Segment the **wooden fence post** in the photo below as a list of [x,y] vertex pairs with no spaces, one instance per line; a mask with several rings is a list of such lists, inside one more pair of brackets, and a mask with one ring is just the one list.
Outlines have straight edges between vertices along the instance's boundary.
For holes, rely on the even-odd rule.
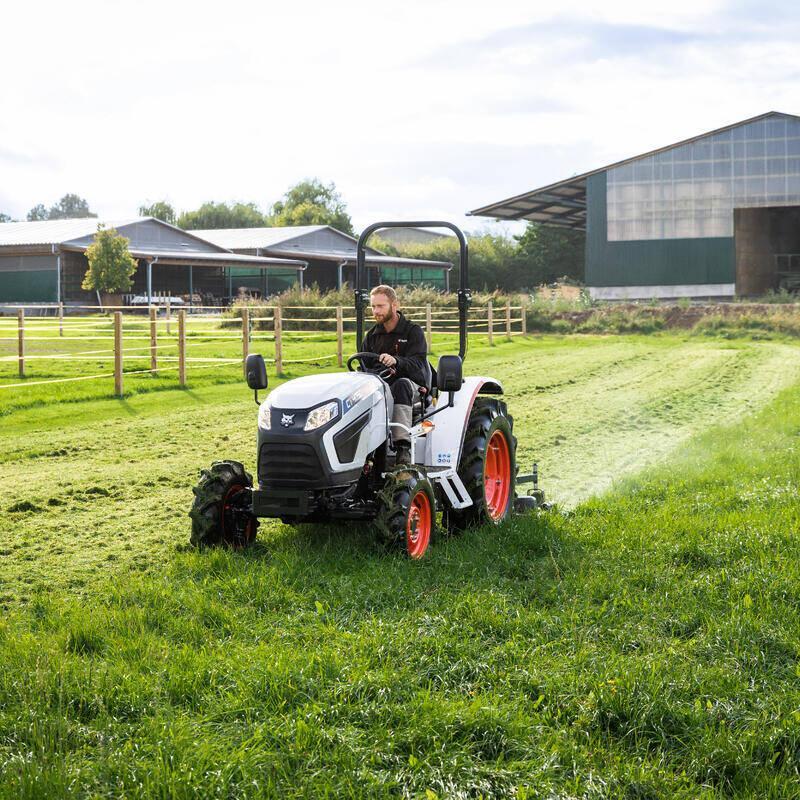
[[179,384],[182,389],[186,386],[186,310],[180,309],[178,315],[178,358]]
[[527,310],[526,306],[523,301],[521,308],[521,327],[522,335],[525,336],[527,335]]
[[25,351],[24,332],[25,320],[24,309],[18,309],[18,371],[20,377],[25,377]]
[[123,373],[122,332],[122,314],[119,310],[114,313],[114,369],[115,395],[119,397],[123,396]]
[[490,299],[487,306],[487,320],[488,342],[489,346],[493,346],[493,304]]
[[431,304],[426,304],[426,327],[427,349],[429,353],[432,352],[432,311]]
[[242,342],[243,364],[243,371],[245,379],[247,378],[246,361],[249,354],[250,326],[249,313],[249,309],[245,307],[242,310]]
[[274,327],[275,349],[275,356],[276,372],[278,375],[282,374],[282,318],[281,307],[277,305],[274,308]]
[[168,296],[166,304],[166,332],[169,336],[171,332],[171,296]]
[[512,337],[511,330],[511,303],[509,299],[506,304],[506,338],[510,341]]
[[157,310],[155,307],[151,306],[149,310],[150,328],[150,368],[153,375],[157,374]]
[[336,320],[337,342],[337,359],[339,368],[343,366],[343,310],[342,306],[336,306]]
[[59,302],[59,335],[63,337],[63,329],[64,309],[63,302]]

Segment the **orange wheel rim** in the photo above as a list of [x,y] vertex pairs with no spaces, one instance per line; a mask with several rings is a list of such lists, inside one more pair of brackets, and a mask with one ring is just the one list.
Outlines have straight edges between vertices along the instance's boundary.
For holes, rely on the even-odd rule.
[[406,541],[408,554],[411,558],[418,559],[425,553],[430,541],[433,514],[430,501],[426,492],[421,490],[416,492],[411,501],[407,517],[406,530]]
[[492,435],[487,445],[484,472],[485,497],[487,512],[492,520],[498,520],[503,517],[507,509],[511,488],[511,462],[509,445],[506,436],[498,429]]

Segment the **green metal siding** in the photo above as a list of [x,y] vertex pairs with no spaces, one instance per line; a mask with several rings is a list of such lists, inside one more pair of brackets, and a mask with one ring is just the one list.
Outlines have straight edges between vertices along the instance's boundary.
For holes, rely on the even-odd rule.
[[57,270],[0,271],[0,303],[30,303],[57,302]]
[[677,285],[735,283],[735,247],[733,238],[674,239],[607,242],[606,189],[606,172],[587,177],[586,285],[599,287],[616,286]]

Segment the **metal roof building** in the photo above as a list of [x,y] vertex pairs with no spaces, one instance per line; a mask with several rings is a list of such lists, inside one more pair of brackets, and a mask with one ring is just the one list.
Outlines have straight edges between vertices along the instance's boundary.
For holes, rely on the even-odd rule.
[[523,220],[586,231],[586,284],[594,297],[607,299],[753,296],[788,284],[794,266],[800,278],[800,116],[770,112],[476,209],[470,214],[506,220]]
[[217,244],[153,218],[137,218],[115,221],[87,218],[36,222],[0,223],[0,303],[44,303],[51,302],[94,303],[97,296],[82,289],[81,284],[88,266],[84,251],[92,244],[99,224],[115,229],[129,240],[129,250],[140,264],[133,278],[133,292],[150,296],[155,292],[211,298],[215,302],[222,302],[234,296],[236,288],[233,279],[235,270],[245,268],[259,272],[277,271],[281,273],[301,274],[307,265],[303,259],[256,255],[236,254]]
[[[236,253],[284,258],[301,258],[308,264],[304,277],[306,284],[315,283],[323,290],[341,287],[345,280],[353,282],[356,259],[357,239],[328,225],[246,228],[192,231],[197,235]],[[378,250],[368,247],[366,260],[370,285],[386,282],[395,285],[424,282],[449,291],[449,272],[453,265],[447,262],[386,256]],[[238,275],[242,281],[247,277],[242,270]]]

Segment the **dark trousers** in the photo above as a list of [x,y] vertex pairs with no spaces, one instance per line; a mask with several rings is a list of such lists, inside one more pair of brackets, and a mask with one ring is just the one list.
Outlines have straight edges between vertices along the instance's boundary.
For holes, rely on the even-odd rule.
[[390,386],[395,405],[412,406],[418,392],[418,387],[409,378],[398,378]]

